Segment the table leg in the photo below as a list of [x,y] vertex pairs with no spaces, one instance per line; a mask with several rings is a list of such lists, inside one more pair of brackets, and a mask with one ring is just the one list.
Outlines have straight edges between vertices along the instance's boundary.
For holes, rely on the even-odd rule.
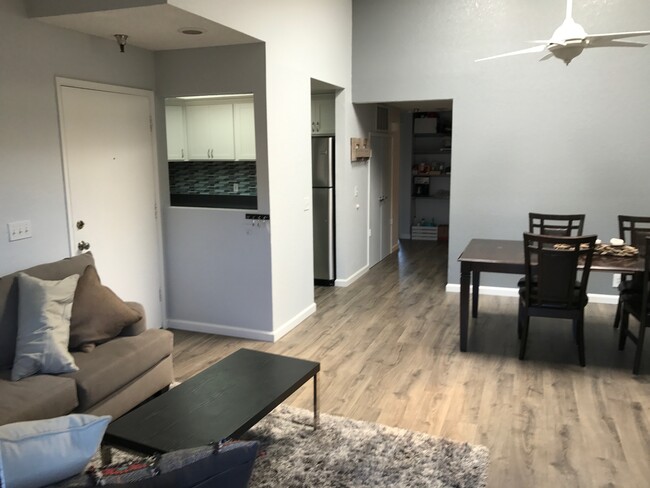
[[103,444],[100,447],[100,453],[102,465],[107,466],[105,465],[110,465],[112,462],[112,453],[111,448],[109,445]]
[[460,289],[460,350],[464,353],[467,349],[467,336],[469,316],[469,298],[470,277],[471,271],[469,263],[461,262]]
[[319,387],[318,378],[318,373],[316,373],[313,378],[313,385],[314,417],[314,430],[317,430],[319,427],[319,415],[318,392]]
[[480,271],[474,270],[472,272],[472,317],[477,319],[478,313],[479,298],[480,276]]

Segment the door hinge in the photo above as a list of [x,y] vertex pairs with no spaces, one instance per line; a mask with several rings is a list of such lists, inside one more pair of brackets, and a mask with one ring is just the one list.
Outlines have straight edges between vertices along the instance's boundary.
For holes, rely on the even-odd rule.
[[152,116],[149,116],[149,121],[150,131],[152,134],[153,130],[153,123]]
[[158,218],[158,208],[157,204],[158,203],[154,204],[154,214],[156,221]]

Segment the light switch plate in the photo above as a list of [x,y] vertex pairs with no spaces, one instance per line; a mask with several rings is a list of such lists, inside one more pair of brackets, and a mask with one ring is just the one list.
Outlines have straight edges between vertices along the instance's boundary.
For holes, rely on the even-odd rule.
[[31,238],[32,234],[31,221],[27,220],[19,221],[8,223],[9,241],[15,241],[23,239]]

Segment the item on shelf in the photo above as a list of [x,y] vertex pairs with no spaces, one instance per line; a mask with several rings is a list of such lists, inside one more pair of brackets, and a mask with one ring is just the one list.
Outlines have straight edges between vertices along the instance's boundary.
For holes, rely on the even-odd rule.
[[414,118],[414,134],[433,134],[437,133],[438,117],[433,113],[428,113],[421,116]]

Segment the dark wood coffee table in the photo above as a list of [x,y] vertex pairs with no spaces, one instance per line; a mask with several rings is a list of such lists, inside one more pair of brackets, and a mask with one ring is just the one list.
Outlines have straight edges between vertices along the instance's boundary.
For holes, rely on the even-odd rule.
[[318,384],[317,375],[320,369],[320,363],[247,349],[240,349],[197,375],[131,411],[110,424],[104,438],[104,445],[117,447],[147,454],[168,452],[174,450],[204,445],[231,437],[236,438],[248,430],[309,380],[313,377],[314,428],[318,428]]

